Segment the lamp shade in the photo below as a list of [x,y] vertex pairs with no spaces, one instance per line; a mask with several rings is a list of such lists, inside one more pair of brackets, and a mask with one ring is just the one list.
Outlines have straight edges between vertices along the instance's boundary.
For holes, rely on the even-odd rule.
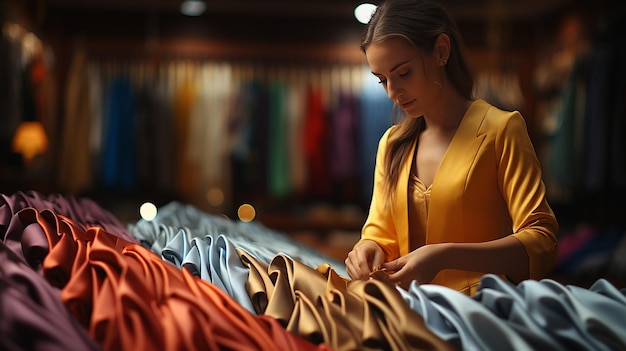
[[21,123],[18,127],[14,136],[12,144],[12,150],[17,153],[20,153],[25,159],[26,163],[30,163],[36,155],[43,153],[47,150],[48,144],[48,139],[42,124],[40,122],[32,121],[27,121]]

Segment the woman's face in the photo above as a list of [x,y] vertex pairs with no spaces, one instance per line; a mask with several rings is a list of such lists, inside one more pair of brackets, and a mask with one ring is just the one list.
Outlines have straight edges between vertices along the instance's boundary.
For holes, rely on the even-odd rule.
[[377,77],[390,98],[411,117],[419,117],[423,115],[440,99],[442,88],[441,84],[442,78],[438,72],[433,55],[424,54],[405,38],[399,37],[391,37],[380,42],[373,43],[366,49],[365,54],[372,73]]

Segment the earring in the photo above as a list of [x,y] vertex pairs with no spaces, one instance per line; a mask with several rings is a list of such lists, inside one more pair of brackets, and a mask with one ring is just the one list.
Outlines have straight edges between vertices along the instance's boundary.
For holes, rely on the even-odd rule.
[[443,61],[443,65],[446,65],[447,64],[447,60],[445,58]]

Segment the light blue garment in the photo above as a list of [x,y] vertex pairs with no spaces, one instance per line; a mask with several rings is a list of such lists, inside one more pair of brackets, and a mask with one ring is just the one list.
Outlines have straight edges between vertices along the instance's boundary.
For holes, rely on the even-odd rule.
[[[147,247],[160,254],[165,244],[173,234],[171,228],[189,228],[187,235],[197,237],[224,235],[236,248],[242,248],[261,261],[267,264],[278,254],[283,254],[315,269],[322,264],[329,264],[337,274],[347,277],[344,263],[326,256],[315,250],[299,243],[289,237],[285,234],[266,227],[260,223],[236,221],[221,216],[205,213],[193,206],[176,202],[172,202],[160,208],[156,217],[151,221],[141,220],[129,226],[129,231]],[[159,226],[171,227],[167,231]],[[167,238],[160,238],[163,234]]]
[[379,140],[384,133],[392,124],[393,103],[388,97],[384,89],[378,82],[376,77],[371,74],[368,67],[364,67],[362,71],[362,85],[360,95],[360,113],[358,130],[359,146],[359,160],[362,188],[363,201],[368,204],[372,195],[372,185],[374,181],[374,173],[377,149]]
[[165,246],[161,254],[164,260],[173,264],[179,268],[186,268],[194,275],[204,280],[212,283],[220,289],[228,294],[249,311],[254,313],[254,309],[246,288],[246,284],[248,280],[249,269],[242,263],[233,245],[222,234],[215,238],[210,235],[201,238],[186,234],[187,229],[180,229]]
[[203,235],[198,231],[177,223],[177,218],[165,216],[164,220],[170,224],[142,220],[131,227],[131,233],[140,240],[141,244],[161,256],[164,261],[168,262],[181,269],[185,267],[194,275],[214,285],[234,298],[238,303],[251,312],[255,312],[246,288],[249,270],[241,261],[233,245],[227,239],[216,232]]
[[[587,289],[571,285],[566,286],[548,278],[540,281],[526,280],[515,286],[494,275],[485,275],[474,298],[482,303],[494,313],[510,324],[517,325],[516,329],[524,333],[526,338],[536,343],[541,340],[553,344],[553,349],[574,350],[626,350],[626,299],[618,290],[605,280],[599,279],[591,288]],[[536,345],[542,349],[548,346]],[[527,327],[528,331],[524,332],[523,326]],[[496,298],[497,293],[502,295]]]
[[249,268],[243,264],[236,251],[237,247],[244,250],[265,264],[269,264],[276,256],[281,255],[300,262],[314,269],[325,263],[330,264],[337,273],[347,276],[344,264],[324,256],[312,249],[300,244],[281,233],[254,222],[241,222],[205,213],[195,207],[177,202],[172,202],[160,208],[156,217],[152,221],[141,220],[129,226],[130,233],[139,240],[143,246],[160,255],[163,259],[179,268],[187,268],[192,274],[212,283],[235,299],[250,312],[255,312],[246,288],[249,272]]
[[458,348],[461,348],[461,341],[458,333],[452,324],[448,322],[448,321],[426,294],[426,291],[421,288],[422,287],[415,282],[413,282],[410,287],[409,291],[398,288],[398,289],[409,306],[423,317],[426,324],[436,335],[449,342]]
[[422,285],[413,282],[408,291],[398,288],[409,307],[422,315],[428,327],[438,336],[463,350],[626,350],[626,290],[619,290],[605,279],[599,279],[588,289],[570,285],[563,285],[553,280],[526,280],[516,286],[496,275],[486,274],[482,278],[476,294],[470,297],[446,287],[428,284]]
[[556,306],[548,300],[542,300],[541,307],[545,310],[551,308],[556,312],[563,312],[562,321],[571,323],[580,334],[582,339],[589,342],[593,350],[626,350],[626,305],[603,295],[597,293],[593,290],[571,285],[565,286],[552,280],[544,280],[540,283],[544,285],[561,301],[561,306]]
[[626,288],[619,290],[605,279],[598,279],[589,289],[589,290],[601,295],[605,296],[610,299],[614,300],[623,305],[626,306]]
[[[533,350],[535,349],[514,330],[476,300],[455,290],[442,286],[431,284],[419,285],[414,281],[407,292],[402,292],[406,301],[412,306],[422,306],[422,311],[429,312],[423,316],[427,325],[432,329],[435,334],[463,350]],[[421,301],[410,301],[417,298]]]
[[535,319],[528,313],[528,306],[525,299],[516,288],[513,284],[495,275],[488,274],[482,277],[477,293],[472,298],[479,302],[507,324],[538,350],[560,350],[567,351],[568,349],[559,343],[549,332],[544,326],[539,325]]

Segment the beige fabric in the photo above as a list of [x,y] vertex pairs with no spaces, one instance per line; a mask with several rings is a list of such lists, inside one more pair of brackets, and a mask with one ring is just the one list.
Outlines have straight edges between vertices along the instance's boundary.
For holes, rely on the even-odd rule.
[[241,261],[250,267],[249,284],[249,293],[258,313],[276,318],[284,325],[286,329],[315,343],[323,342],[336,350],[452,350],[452,347],[429,330],[423,320],[422,316],[408,306],[393,283],[389,281],[385,273],[377,272],[367,281],[350,281],[340,276],[328,265],[320,265],[317,270],[309,267],[284,255],[277,255],[269,265],[265,265],[243,250],[239,250]]

